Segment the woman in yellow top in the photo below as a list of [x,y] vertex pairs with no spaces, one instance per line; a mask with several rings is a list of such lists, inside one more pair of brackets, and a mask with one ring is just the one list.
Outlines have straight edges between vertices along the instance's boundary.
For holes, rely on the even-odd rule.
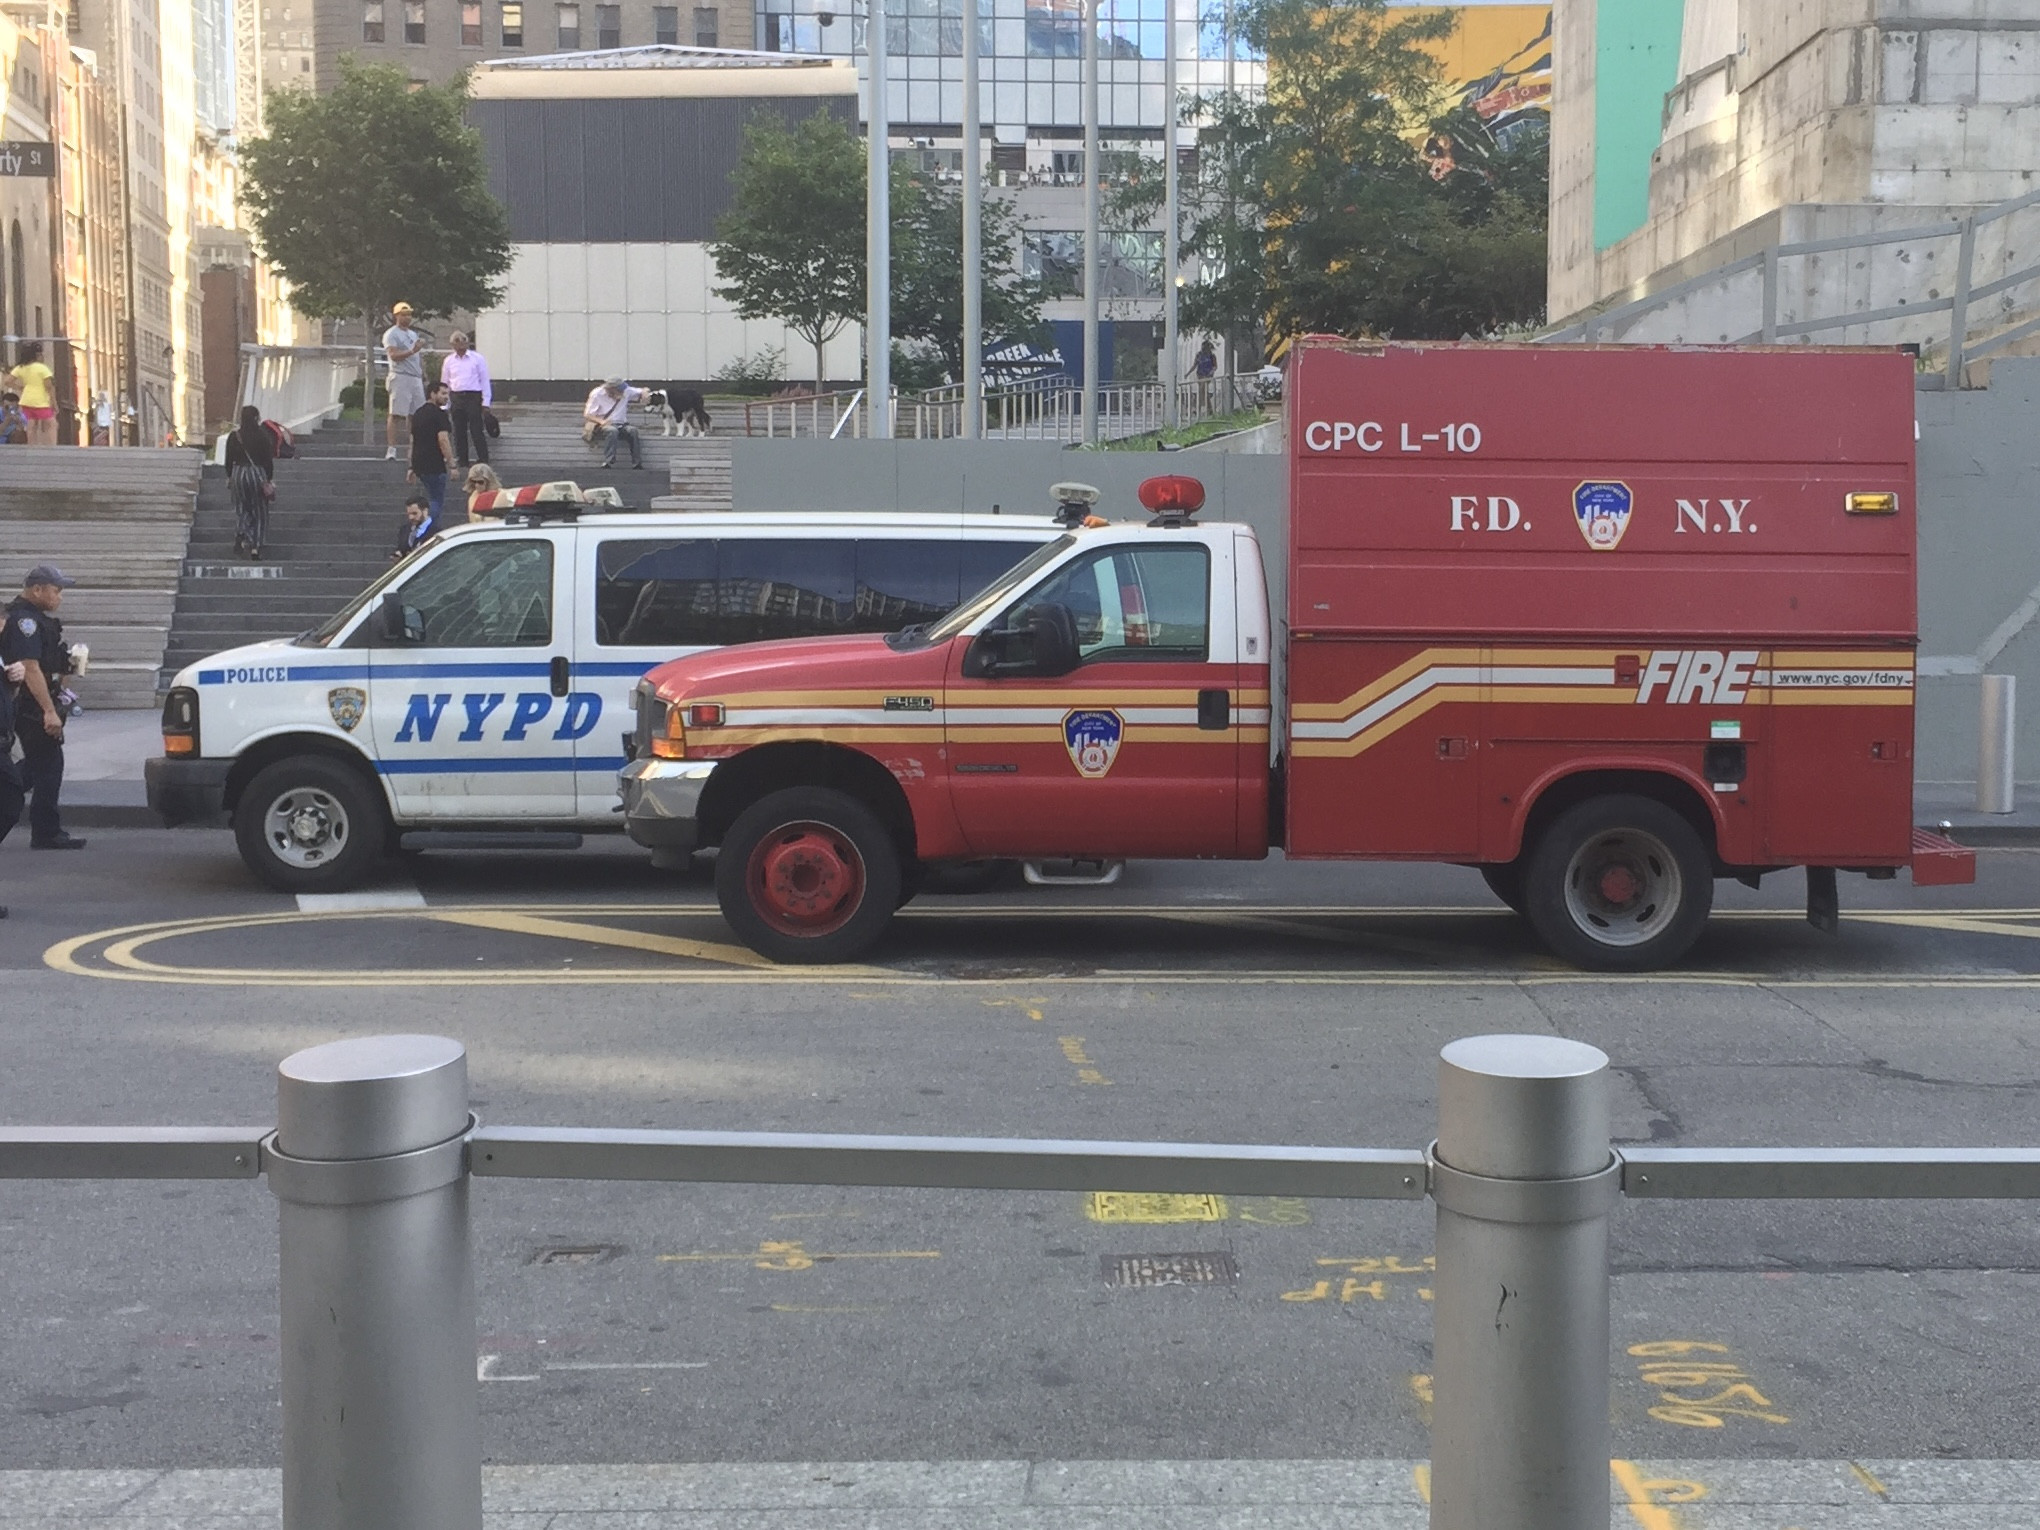
[[51,368],[42,361],[43,347],[40,341],[30,341],[23,345],[20,361],[8,375],[19,388],[21,413],[26,418],[29,444],[55,445],[57,438]]

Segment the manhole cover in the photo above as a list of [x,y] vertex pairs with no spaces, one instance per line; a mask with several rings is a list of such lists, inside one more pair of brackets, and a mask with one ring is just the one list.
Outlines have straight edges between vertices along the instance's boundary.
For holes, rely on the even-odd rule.
[[1108,1285],[1119,1287],[1149,1287],[1203,1285],[1235,1285],[1238,1280],[1238,1267],[1233,1255],[1222,1252],[1131,1255],[1108,1255],[1101,1258],[1102,1273]]
[[537,1265],[592,1265],[608,1262],[623,1252],[622,1246],[614,1245],[588,1245],[584,1246],[549,1246],[538,1249],[528,1262]]

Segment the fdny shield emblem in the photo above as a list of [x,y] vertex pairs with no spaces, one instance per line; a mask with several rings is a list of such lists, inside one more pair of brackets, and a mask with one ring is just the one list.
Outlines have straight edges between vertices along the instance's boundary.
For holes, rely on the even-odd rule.
[[352,732],[363,718],[367,696],[363,690],[355,687],[338,687],[328,692],[329,711],[335,723],[345,731]]
[[1631,517],[1633,497],[1630,487],[1619,481],[1585,481],[1576,486],[1573,498],[1575,513],[1581,533],[1591,549],[1598,551],[1615,549],[1623,538]]
[[1088,779],[1102,778],[1112,769],[1123,735],[1123,720],[1117,712],[1109,710],[1078,710],[1067,713],[1062,724],[1066,747],[1080,775]]

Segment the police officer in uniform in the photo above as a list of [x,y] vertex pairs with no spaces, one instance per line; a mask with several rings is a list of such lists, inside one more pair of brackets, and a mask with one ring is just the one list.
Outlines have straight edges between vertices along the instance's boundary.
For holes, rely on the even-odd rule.
[[[12,694],[25,675],[26,664],[0,665],[0,842],[4,840],[21,817],[24,800],[24,787],[21,775],[12,758],[16,712]],[[0,904],[0,920],[8,916],[8,907]]]
[[23,749],[23,769],[30,798],[31,849],[83,849],[86,840],[65,833],[58,814],[63,770],[63,714],[54,698],[63,677],[71,671],[70,653],[62,638],[62,624],[56,615],[64,590],[76,582],[46,563],[29,570],[21,595],[8,605],[0,625],[0,663],[25,665],[23,683],[15,699],[16,727]]

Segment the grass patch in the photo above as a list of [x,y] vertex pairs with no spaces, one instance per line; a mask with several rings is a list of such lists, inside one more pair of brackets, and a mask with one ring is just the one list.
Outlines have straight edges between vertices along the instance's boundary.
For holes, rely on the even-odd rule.
[[1175,430],[1146,433],[1101,443],[1099,449],[1114,451],[1156,451],[1163,445],[1182,447],[1194,445],[1217,436],[1257,426],[1269,418],[1259,407],[1240,410],[1226,415],[1211,416]]

